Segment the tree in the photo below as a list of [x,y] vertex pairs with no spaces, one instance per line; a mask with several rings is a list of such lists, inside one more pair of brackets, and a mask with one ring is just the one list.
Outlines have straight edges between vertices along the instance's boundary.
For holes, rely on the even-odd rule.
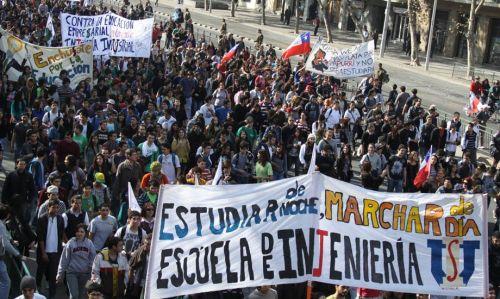
[[328,43],[331,43],[333,39],[333,36],[331,28],[331,11],[333,11],[334,0],[318,0],[318,3],[320,7],[323,12],[323,21],[325,25],[326,34]]
[[231,0],[231,17],[235,17],[236,3],[239,0]]
[[369,13],[369,11],[365,8],[367,7],[366,2],[365,0],[363,3],[363,8],[354,8],[351,1],[347,1],[347,9],[351,18],[353,21],[355,25],[357,31],[360,35],[362,42],[365,42],[369,39],[363,34],[363,30],[366,23],[366,17]]
[[265,0],[261,0],[262,6],[262,25],[266,25],[265,18],[265,12],[266,2]]
[[418,48],[418,42],[416,28],[416,10],[418,10],[418,5],[415,0],[408,0],[408,5],[407,3],[408,9],[407,11],[408,15],[408,24],[410,35],[411,48],[410,53],[410,66],[420,66],[419,58],[418,53],[419,49]]
[[432,9],[432,5],[433,5],[431,0],[418,0],[418,9],[415,9],[416,17],[418,21],[418,26],[420,34],[420,40],[419,49],[422,51],[426,51],[427,47],[430,37],[429,38],[431,19]]
[[207,12],[209,8],[208,0],[204,0],[204,8]]
[[299,24],[300,20],[299,11],[299,0],[294,0],[295,2],[295,12],[296,18],[295,29],[295,33],[298,34],[299,32]]
[[480,0],[478,4],[475,0],[471,0],[470,13],[468,21],[467,31],[465,35],[467,42],[467,71],[466,75],[469,79],[474,73],[476,42],[477,35],[475,31],[475,27],[476,17],[480,9],[484,5],[485,0]]

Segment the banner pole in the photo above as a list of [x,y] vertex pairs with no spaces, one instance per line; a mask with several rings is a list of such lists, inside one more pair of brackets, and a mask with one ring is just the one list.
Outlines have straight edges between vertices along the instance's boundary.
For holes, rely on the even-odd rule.
[[311,299],[312,295],[312,281],[308,280],[310,281],[307,281],[306,297],[306,299]]

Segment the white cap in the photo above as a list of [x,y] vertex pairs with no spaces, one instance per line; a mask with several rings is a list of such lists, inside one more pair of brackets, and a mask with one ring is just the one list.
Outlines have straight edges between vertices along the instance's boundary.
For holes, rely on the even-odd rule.
[[49,186],[47,189],[47,193],[54,194],[58,194],[59,192],[58,187],[53,185]]

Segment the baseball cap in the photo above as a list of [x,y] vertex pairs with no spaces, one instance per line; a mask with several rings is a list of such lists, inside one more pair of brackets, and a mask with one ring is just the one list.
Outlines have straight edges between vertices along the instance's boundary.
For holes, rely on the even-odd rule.
[[58,194],[59,192],[58,187],[53,185],[49,186],[47,189],[47,193],[54,194]]
[[108,101],[106,103],[108,104],[115,105],[115,101],[112,99],[108,99]]

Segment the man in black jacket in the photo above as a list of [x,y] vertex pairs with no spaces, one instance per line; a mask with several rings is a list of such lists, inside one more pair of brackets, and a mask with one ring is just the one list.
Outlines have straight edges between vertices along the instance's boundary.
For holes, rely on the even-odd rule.
[[36,206],[36,194],[33,176],[26,170],[27,162],[19,157],[16,162],[16,170],[7,175],[3,186],[2,195],[2,202],[8,205],[17,218],[24,224],[29,224]]
[[58,215],[58,211],[59,205],[57,200],[50,200],[48,204],[48,213],[38,219],[37,234],[38,238],[37,257],[37,264],[38,264],[36,276],[37,285],[41,285],[44,274],[49,283],[49,299],[55,298],[56,288],[56,278],[58,266],[62,250],[62,241],[66,242],[67,240],[64,230],[64,220],[62,216]]

